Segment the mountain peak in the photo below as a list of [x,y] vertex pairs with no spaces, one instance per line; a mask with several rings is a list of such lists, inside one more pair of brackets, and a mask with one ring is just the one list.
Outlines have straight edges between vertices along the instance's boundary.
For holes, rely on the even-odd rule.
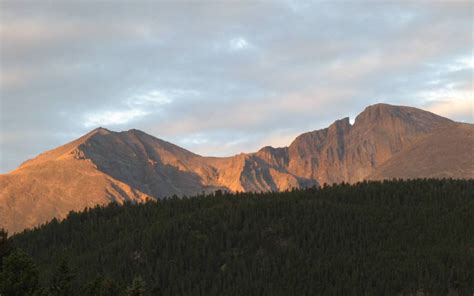
[[378,120],[388,117],[401,115],[405,111],[411,108],[409,107],[391,105],[383,103],[376,103],[378,104],[371,105],[365,108],[356,118],[356,122],[363,120],[371,121]]
[[343,131],[349,130],[352,126],[350,123],[350,118],[348,117],[347,117],[337,120],[328,127],[329,131],[333,130],[345,130]]
[[107,129],[102,127],[99,127],[95,129],[90,132],[89,134],[97,134],[95,133],[102,134],[109,134],[113,132]]
[[124,131],[124,133],[135,134],[146,134],[146,133],[140,130],[136,129],[132,128],[134,129],[130,129],[126,131]]
[[387,104],[388,103],[377,103],[370,105],[365,108],[366,109],[389,108],[399,107],[403,107],[403,106]]
[[430,112],[419,109],[414,107],[391,105],[383,103],[379,103],[367,107],[356,117],[354,126],[364,126],[366,129],[368,126],[387,125],[409,125],[415,128],[428,131],[441,125],[446,124],[453,123],[453,121]]

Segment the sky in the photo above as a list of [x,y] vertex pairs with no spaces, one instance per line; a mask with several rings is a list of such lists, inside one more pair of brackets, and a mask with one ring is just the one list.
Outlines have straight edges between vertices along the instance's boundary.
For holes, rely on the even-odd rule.
[[175,1],[169,2],[145,1],[25,1],[1,0],[0,8],[0,173],[8,172],[29,158],[72,140],[99,126],[115,131],[139,129],[202,155],[224,156],[255,151],[264,146],[287,146],[300,133],[323,128],[337,119],[349,116],[351,120],[367,106],[379,102],[418,107],[458,121],[474,123],[473,75],[474,67],[474,3],[467,1],[343,1],[314,2],[308,1]]

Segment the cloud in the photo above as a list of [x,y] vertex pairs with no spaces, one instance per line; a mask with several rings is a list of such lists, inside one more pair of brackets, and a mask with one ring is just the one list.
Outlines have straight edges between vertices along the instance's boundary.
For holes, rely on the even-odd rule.
[[458,118],[459,121],[470,123],[474,122],[474,102],[473,97],[471,92],[470,96],[460,100],[459,99],[453,100],[454,99],[439,100],[431,102],[427,105],[426,109],[434,113],[450,118]]
[[472,34],[473,3],[467,2],[366,2],[352,1],[312,2],[284,1],[262,2],[142,2],[38,1],[32,2],[0,1],[0,36],[0,172],[13,169],[26,158],[71,140],[99,125],[115,130],[136,128],[177,143],[201,154],[229,155],[242,151],[251,152],[265,145],[286,145],[299,133],[324,127],[337,118],[353,117],[367,105],[378,102],[409,105],[425,108],[457,120],[473,122],[468,102],[472,101],[472,49],[474,45]]
[[138,109],[133,109],[125,111],[110,111],[98,112],[90,114],[86,114],[84,120],[84,127],[88,128],[100,126],[106,126],[123,124],[128,123],[138,118],[150,114],[145,111]]
[[245,38],[241,37],[237,37],[239,38],[234,38],[230,40],[229,45],[231,50],[235,51],[249,49],[251,46],[248,41]]
[[172,99],[167,95],[160,91],[156,90],[152,90],[143,94],[138,94],[131,98],[128,102],[129,105],[136,105],[140,106],[147,105],[159,105],[168,104],[172,102]]

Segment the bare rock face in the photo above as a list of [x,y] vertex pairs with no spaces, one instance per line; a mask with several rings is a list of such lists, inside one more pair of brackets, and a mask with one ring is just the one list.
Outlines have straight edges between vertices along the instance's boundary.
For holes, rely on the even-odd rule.
[[347,138],[350,134],[352,127],[349,122],[349,117],[335,122],[329,128],[303,134],[297,137],[289,147],[289,164],[288,169],[295,174],[310,179],[318,180],[320,183],[333,182],[339,182],[346,179],[346,173],[344,167],[344,160],[346,153]]
[[117,133],[111,132],[96,134],[80,145],[78,149],[83,152],[85,158],[95,164],[98,170],[119,180],[151,196],[159,198],[166,196],[195,194],[202,189],[202,179],[207,179],[214,174],[213,169],[204,164],[201,157],[168,142],[158,139],[136,130]]
[[383,164],[376,170],[367,177],[373,179],[379,180],[397,178],[417,178],[422,177],[441,178],[474,179],[474,125],[470,124],[457,124],[452,126],[441,128],[427,135],[416,140],[414,144],[406,147]]
[[461,124],[425,111],[414,108],[377,104],[366,108],[351,125],[348,118],[337,120],[327,128],[299,135],[288,147],[279,148],[265,147],[254,153],[237,155],[232,157],[203,157],[137,130],[115,132],[99,128],[72,142],[42,154],[24,163],[13,172],[0,176],[0,225],[12,233],[41,224],[53,218],[65,218],[69,211],[115,202],[121,203],[128,201],[137,202],[174,195],[187,196],[218,190],[241,191],[278,191],[313,186],[325,183],[354,182],[367,179],[434,177],[474,178],[474,125]]
[[366,108],[355,120],[354,126],[350,124],[348,118],[336,121],[328,128],[300,135],[289,147],[289,171],[304,177],[315,179],[322,183],[356,182],[364,179],[386,161],[405,147],[409,146],[418,139],[441,127],[455,125],[451,120],[415,108],[378,104]]
[[453,122],[450,120],[425,111],[410,107],[392,106],[384,104],[379,104],[366,108],[355,120],[353,131],[349,140],[352,154],[347,159],[348,170],[351,175],[347,180],[351,182],[359,181],[367,177],[375,169],[394,155],[420,138],[444,126],[452,126]]
[[141,202],[153,197],[144,193],[137,189],[98,170],[96,166],[90,159],[86,159],[84,153],[78,147],[99,132],[95,131],[73,142],[41,155],[34,159],[26,162],[10,174],[0,175],[0,227],[6,228],[10,232],[17,232],[29,227],[36,226],[50,220],[55,217],[60,219],[65,218],[70,211],[74,210],[78,211],[88,207],[93,207],[113,202],[122,203],[126,201]]

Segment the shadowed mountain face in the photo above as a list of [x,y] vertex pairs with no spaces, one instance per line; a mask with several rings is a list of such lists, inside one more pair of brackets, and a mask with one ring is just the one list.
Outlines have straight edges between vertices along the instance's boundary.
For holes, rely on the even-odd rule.
[[64,218],[68,212],[114,201],[120,203],[128,200],[136,202],[173,195],[190,195],[222,189],[233,191],[273,191],[338,182],[355,182],[366,179],[434,177],[474,178],[474,125],[461,124],[425,111],[413,108],[378,104],[366,108],[351,125],[348,118],[336,121],[327,128],[299,135],[288,147],[281,148],[265,147],[255,153],[245,154],[222,158],[201,156],[137,130],[115,132],[99,128],[72,142],[43,154],[22,164],[17,170],[5,175],[0,175],[0,226],[14,232],[46,222],[54,217]]

